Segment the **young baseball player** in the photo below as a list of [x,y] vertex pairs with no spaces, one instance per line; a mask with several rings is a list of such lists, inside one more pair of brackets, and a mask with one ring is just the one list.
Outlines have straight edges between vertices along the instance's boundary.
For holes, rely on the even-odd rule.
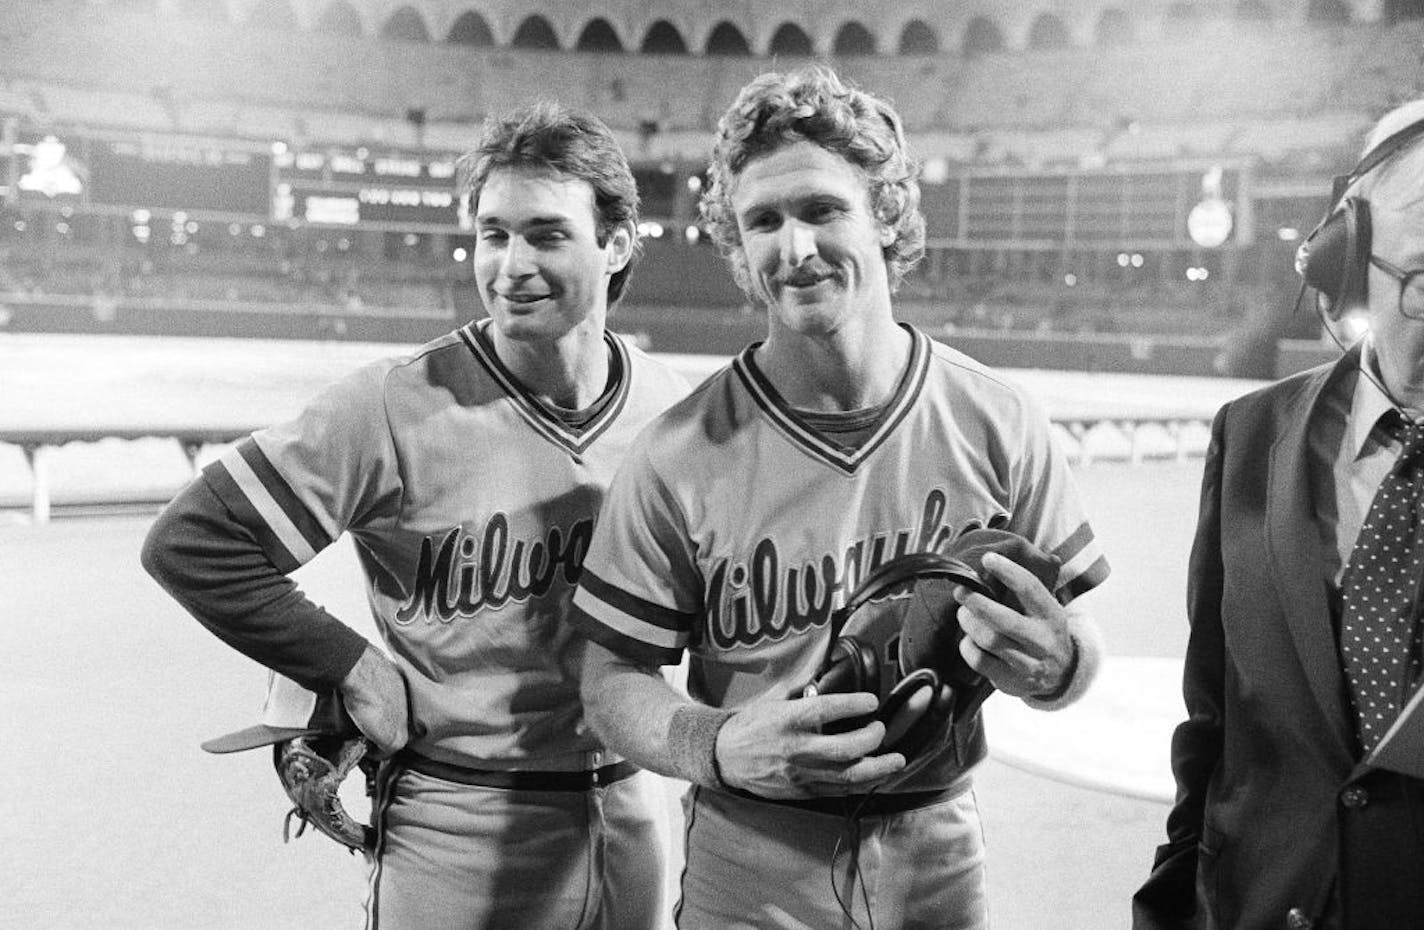
[[[1051,591],[1013,561],[987,555],[983,564],[1026,604],[1024,613],[959,590],[964,659],[1000,690],[1047,709],[1070,703],[1088,687],[1101,651],[1091,620],[1067,602],[1104,579],[1107,569],[1043,412],[1017,389],[971,359],[892,319],[891,293],[924,244],[916,174],[895,112],[819,67],[791,75],[767,74],[750,83],[720,122],[704,215],[746,293],[767,310],[768,335],[655,421],[629,455],[610,488],[575,600],[574,622],[591,638],[582,688],[591,722],[619,752],[652,770],[686,779],[686,860],[677,924],[687,928],[767,927],[981,928],[986,925],[982,839],[970,775],[987,750],[976,712],[930,764],[901,781],[888,782],[906,763],[899,753],[876,751],[887,734],[878,720],[832,736],[821,725],[875,710],[871,693],[799,695],[827,652],[829,615],[871,569],[898,553],[938,550],[970,527],[998,527],[1026,537],[1062,561]],[[665,684],[658,667],[676,662],[689,652],[689,698]]]
[[[390,756],[379,776],[373,814],[376,832],[366,909],[368,928],[642,928],[662,925],[662,859],[654,779],[608,751],[583,723],[573,646],[582,647],[565,619],[606,487],[635,432],[688,389],[680,375],[605,330],[606,312],[624,290],[635,248],[638,199],[631,170],[608,129],[593,116],[541,104],[488,123],[478,147],[460,163],[477,235],[472,266],[490,319],[473,322],[404,356],[366,367],[329,389],[292,422],[256,432],[208,467],[162,514],[144,544],[144,565],[203,624],[232,647],[316,692],[337,689],[356,726]],[[345,532],[351,533],[366,577],[371,608],[391,657],[303,596],[287,575]]]

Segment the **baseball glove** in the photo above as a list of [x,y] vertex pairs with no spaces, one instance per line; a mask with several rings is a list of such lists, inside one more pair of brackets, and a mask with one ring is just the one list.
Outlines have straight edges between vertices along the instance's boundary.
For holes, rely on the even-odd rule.
[[274,745],[274,764],[283,788],[295,806],[287,815],[283,830],[284,842],[291,838],[290,825],[294,816],[300,823],[294,835],[300,836],[309,825],[354,852],[371,853],[374,848],[374,830],[368,825],[358,823],[346,810],[339,796],[339,788],[352,771],[359,768],[366,779],[369,795],[376,764],[368,755],[369,743],[363,738],[345,738],[334,736],[308,736],[290,739]]
[[993,684],[969,666],[958,649],[963,633],[957,620],[959,606],[951,594],[961,585],[1021,612],[1023,607],[1010,590],[982,568],[983,555],[994,551],[1029,569],[1052,592],[1061,562],[1018,534],[994,529],[974,529],[960,536],[945,553],[914,553],[893,558],[870,573],[832,617],[830,646],[816,674],[802,690],[802,695],[867,691],[881,698],[874,715],[840,721],[826,727],[826,732],[844,732],[879,718],[887,726],[882,751],[903,753],[908,765],[895,779],[900,782],[937,755],[948,741],[955,726],[972,718],[993,689]]

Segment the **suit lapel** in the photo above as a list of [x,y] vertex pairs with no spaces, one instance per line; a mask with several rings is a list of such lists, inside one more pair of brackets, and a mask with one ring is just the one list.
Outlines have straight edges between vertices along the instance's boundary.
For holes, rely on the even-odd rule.
[[1352,737],[1343,696],[1343,680],[1332,625],[1327,591],[1326,562],[1313,499],[1309,457],[1310,424],[1315,417],[1323,389],[1350,366],[1358,366],[1358,346],[1332,368],[1321,370],[1283,413],[1288,425],[1272,447],[1269,466],[1267,505],[1267,542],[1268,554],[1290,633],[1311,689],[1341,751],[1351,755]]

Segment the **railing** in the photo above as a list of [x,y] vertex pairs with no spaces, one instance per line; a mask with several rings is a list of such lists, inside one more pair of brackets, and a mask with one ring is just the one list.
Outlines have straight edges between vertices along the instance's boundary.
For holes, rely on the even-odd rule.
[[[368,361],[410,351],[412,345],[274,340],[15,334],[0,334],[0,510],[27,513],[35,523],[47,522],[58,506],[135,503],[132,492],[113,492],[109,484],[138,477],[147,482],[142,503],[155,503],[174,493],[208,455],[262,426],[291,418],[323,387]],[[1097,461],[1184,460],[1203,453],[1208,439],[1207,424],[1220,405],[1260,383],[1233,379],[1098,372],[1000,368],[998,374],[1019,384],[1045,408],[1067,457],[1085,467]],[[657,353],[695,383],[726,362],[726,356]],[[187,471],[173,449],[160,443],[163,459],[150,465],[144,439],[176,442],[187,462]],[[64,448],[115,441],[123,443],[122,455],[103,449],[69,455]],[[86,499],[74,489],[86,479],[101,491]],[[130,466],[127,449],[142,460]]]

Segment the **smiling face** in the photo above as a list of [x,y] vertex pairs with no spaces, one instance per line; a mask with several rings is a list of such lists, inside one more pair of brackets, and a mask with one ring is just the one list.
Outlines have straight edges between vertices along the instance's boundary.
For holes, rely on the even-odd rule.
[[587,182],[544,170],[502,169],[492,172],[479,193],[475,211],[476,243],[472,263],[482,299],[500,334],[514,341],[558,340],[577,328],[602,327],[607,310],[607,291],[610,275],[624,267],[631,257],[632,237],[629,229],[618,226],[601,246],[598,241],[593,187]]
[[747,264],[753,296],[771,310],[772,323],[805,335],[832,334],[851,321],[889,310],[890,293],[884,249],[893,239],[893,232],[871,214],[866,179],[848,161],[811,142],[797,142],[750,161],[736,179],[731,202]]

